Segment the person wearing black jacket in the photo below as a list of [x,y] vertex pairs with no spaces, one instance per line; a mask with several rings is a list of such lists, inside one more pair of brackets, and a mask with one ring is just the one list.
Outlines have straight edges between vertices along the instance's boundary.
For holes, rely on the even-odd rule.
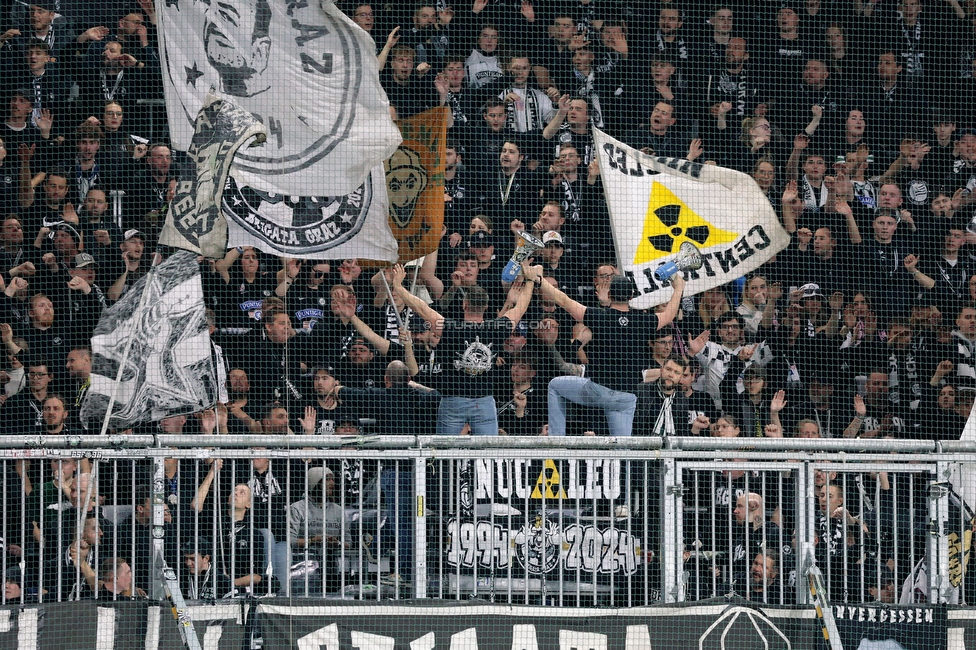
[[690,410],[687,396],[681,389],[681,377],[689,365],[688,359],[681,357],[669,358],[660,369],[660,376],[655,382],[645,382],[637,387],[637,409],[635,413],[633,436],[644,436],[698,435],[709,427],[709,419],[703,415],[699,415],[689,423],[687,415]]
[[[723,412],[734,416],[739,424],[743,436],[770,437],[782,437],[782,428],[773,414],[777,414],[782,410],[785,394],[767,380],[764,368],[752,364],[743,372],[744,363],[738,356],[734,356],[720,385]],[[741,393],[737,391],[737,383],[741,375],[744,389]]]
[[[375,418],[377,431],[386,435],[428,435],[433,433],[430,421],[426,421],[427,403],[431,400],[440,400],[440,393],[417,385],[410,386],[410,371],[403,361],[391,361],[387,367],[384,377],[384,388],[355,389],[336,385],[336,397],[358,415]],[[380,475],[381,508],[387,525],[396,532],[381,537],[380,553],[389,554],[396,550],[398,555],[391,563],[391,573],[408,583],[412,577],[413,559],[413,472],[412,461],[389,461],[382,464]]]

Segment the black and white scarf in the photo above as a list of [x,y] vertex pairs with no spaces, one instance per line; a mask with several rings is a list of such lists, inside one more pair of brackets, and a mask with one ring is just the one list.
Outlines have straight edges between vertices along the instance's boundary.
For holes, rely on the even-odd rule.
[[674,421],[672,411],[672,407],[676,392],[673,392],[669,395],[665,395],[658,389],[662,399],[662,405],[655,423],[653,430],[654,436],[675,436]]
[[559,182],[565,197],[562,202],[563,214],[567,222],[577,224],[581,222],[581,211],[575,190],[570,182],[564,178]]
[[96,162],[91,170],[86,171],[81,168],[80,164],[76,164],[76,178],[78,194],[82,202],[92,188],[97,187],[99,171],[99,164]]
[[[526,132],[540,130],[545,127],[543,116],[539,104],[539,98],[533,90],[528,88],[522,89],[509,88],[501,93],[500,98],[503,98],[510,93],[520,94],[516,91],[521,90],[524,94],[524,107],[520,112],[514,102],[506,102],[506,125],[509,130],[516,132]],[[519,112],[523,113],[523,117],[519,119]]]
[[907,49],[900,54],[904,60],[903,66],[905,75],[910,78],[920,79],[924,73],[922,59],[924,56],[924,52],[920,51],[921,37],[921,20],[917,19],[914,28],[910,28],[904,25],[902,27],[903,39],[904,37]]
[[819,192],[818,198],[815,190],[805,175],[802,177],[802,184],[804,199],[804,204],[807,209],[818,212],[825,206],[828,194],[828,189],[826,183],[822,183]]
[[105,101],[114,101],[124,76],[124,70],[120,69],[117,73],[114,82],[110,89],[108,80],[109,76],[106,70],[100,71],[101,80],[102,96]]

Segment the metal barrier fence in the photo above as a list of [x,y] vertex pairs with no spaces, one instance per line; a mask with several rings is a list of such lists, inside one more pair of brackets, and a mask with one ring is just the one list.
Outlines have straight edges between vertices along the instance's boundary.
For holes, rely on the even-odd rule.
[[965,444],[846,440],[552,440],[187,436],[1,440],[3,569],[8,585],[3,602],[54,601],[125,593],[126,586],[157,599],[167,592],[152,550],[157,543],[186,598],[207,600],[249,594],[371,599],[429,597],[562,606],[628,606],[707,599],[733,592],[756,601],[785,604],[809,602],[805,568],[815,560],[833,602],[976,602],[966,571],[974,520],[959,491],[960,478],[975,482],[976,451]]

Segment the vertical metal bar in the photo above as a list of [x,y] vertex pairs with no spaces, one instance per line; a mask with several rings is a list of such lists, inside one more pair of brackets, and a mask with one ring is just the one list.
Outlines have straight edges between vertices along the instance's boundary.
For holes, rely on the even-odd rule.
[[683,587],[679,578],[680,566],[676,561],[682,551],[679,547],[677,536],[669,534],[669,530],[676,530],[672,527],[679,513],[677,501],[677,483],[676,478],[681,466],[673,459],[667,458],[663,460],[662,484],[663,492],[661,500],[662,504],[662,515],[661,526],[663,547],[662,568],[662,600],[666,603],[680,602],[683,598]]
[[807,576],[803,570],[802,560],[808,552],[812,555],[814,544],[813,516],[809,508],[813,500],[814,477],[815,469],[811,462],[803,460],[795,473],[795,501],[794,505],[796,513],[795,522],[795,532],[796,542],[793,556],[796,579],[795,596],[798,605],[808,604],[810,594]]
[[427,598],[427,521],[426,516],[428,504],[426,476],[425,471],[425,458],[419,453],[412,461],[414,475],[412,504],[413,546],[412,550],[413,572],[413,597],[418,598]]

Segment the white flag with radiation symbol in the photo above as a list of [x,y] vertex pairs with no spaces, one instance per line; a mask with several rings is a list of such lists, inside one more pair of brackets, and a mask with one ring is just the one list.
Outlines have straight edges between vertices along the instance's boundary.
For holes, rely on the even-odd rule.
[[633,308],[645,308],[666,302],[672,293],[670,286],[663,285],[654,278],[654,270],[675,258],[681,243],[692,242],[702,253],[702,269],[688,272],[685,295],[693,295],[734,280],[756,269],[788,245],[790,240],[768,200],[750,176],[734,170],[677,159],[646,155],[594,128],[594,138],[621,271],[635,280],[638,296],[630,302]]

